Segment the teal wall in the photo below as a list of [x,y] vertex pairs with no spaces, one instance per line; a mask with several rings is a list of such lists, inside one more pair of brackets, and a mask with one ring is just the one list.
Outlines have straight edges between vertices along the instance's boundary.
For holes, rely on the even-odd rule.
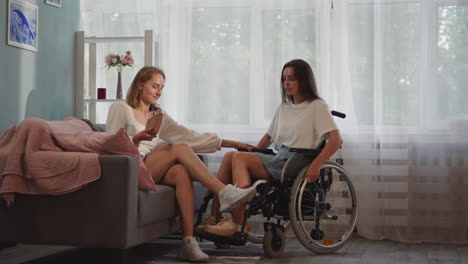
[[39,9],[38,44],[38,53],[8,45],[7,44],[7,20],[8,0],[0,0],[0,135],[10,126],[16,124],[29,117],[36,117],[49,120],[61,120],[73,114],[74,106],[74,83],[75,79],[74,48],[74,34],[79,28],[80,5],[78,0],[62,0],[62,8],[46,5],[44,0],[21,0],[37,5]]

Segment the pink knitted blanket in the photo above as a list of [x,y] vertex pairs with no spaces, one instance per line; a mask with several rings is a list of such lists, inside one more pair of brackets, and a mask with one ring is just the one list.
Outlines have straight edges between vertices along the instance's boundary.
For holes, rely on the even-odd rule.
[[31,118],[25,120],[16,126],[10,127],[0,138],[0,195],[6,200],[9,206],[14,200],[14,193],[59,195],[74,191],[99,178],[101,171],[98,158],[98,154],[115,154],[135,156],[139,158],[139,188],[155,190],[156,186],[152,180],[136,148],[122,129],[116,133],[93,132],[89,126],[84,122],[75,118],[69,118],[63,121],[46,121],[41,119]]

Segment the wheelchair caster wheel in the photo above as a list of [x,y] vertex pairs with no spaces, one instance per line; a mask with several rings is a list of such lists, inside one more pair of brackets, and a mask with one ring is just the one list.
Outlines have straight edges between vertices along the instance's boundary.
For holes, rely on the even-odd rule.
[[263,240],[263,249],[266,256],[271,258],[276,257],[280,257],[282,254],[284,250],[286,241],[286,237],[284,233],[280,228],[274,227],[274,230],[268,230],[265,234]]
[[216,248],[219,249],[229,249],[230,247],[230,245],[229,244],[215,243],[214,243]]

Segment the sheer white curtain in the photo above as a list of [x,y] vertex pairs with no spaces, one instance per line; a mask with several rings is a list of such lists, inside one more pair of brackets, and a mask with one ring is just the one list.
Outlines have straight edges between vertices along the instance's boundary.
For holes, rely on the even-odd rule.
[[[319,34],[328,34],[329,30],[322,28],[329,25],[329,21],[321,21],[329,18],[323,11],[330,12],[325,8],[328,1],[274,1],[268,0],[258,1],[197,0],[193,1],[161,1],[161,36],[162,55],[161,64],[168,73],[168,89],[163,99],[163,105],[185,123],[204,128],[210,128],[225,132],[263,131],[267,127],[280,100],[279,80],[282,66],[291,59],[300,57],[308,61],[314,66],[328,61],[326,51],[329,45],[329,38],[318,38]],[[329,64],[324,67],[315,67],[321,83],[329,82]]]
[[[220,0],[215,1],[195,0],[193,1],[161,1],[160,33],[161,47],[161,64],[167,72],[167,88],[161,101],[164,108],[182,123],[199,130],[208,130],[217,132],[221,137],[245,141],[256,144],[266,130],[277,106],[280,102],[280,79],[282,66],[288,61],[295,58],[302,58],[309,62],[315,70],[322,94],[332,101],[334,94],[329,88],[331,67],[330,58],[330,1],[297,0],[293,1],[253,0],[234,1]],[[209,157],[210,168],[216,172],[225,150]]]
[[353,118],[353,122],[345,123],[343,153],[345,166],[352,176],[357,188],[360,209],[358,225],[358,232],[368,238],[418,242],[445,242],[466,243],[468,239],[468,194],[468,144],[467,129],[468,109],[465,102],[468,92],[466,84],[468,64],[466,48],[468,28],[468,8],[466,1],[422,1],[400,0],[381,1],[349,0],[335,1],[333,18],[334,24],[334,36],[334,71],[337,93],[347,95],[342,97],[340,103]]
[[[468,104],[464,103],[468,95],[468,51],[468,10],[467,1],[405,0],[296,0],[292,1],[268,0],[184,0],[134,1],[131,5],[124,1],[82,1],[83,28],[98,35],[140,35],[146,28],[155,30],[157,41],[156,64],[167,70],[167,80],[161,104],[176,120],[194,129],[215,131],[222,137],[256,143],[265,131],[280,100],[280,72],[284,63],[294,58],[303,58],[311,64],[317,76],[320,93],[330,107],[347,113],[347,119],[337,121],[345,141],[340,154],[344,157],[344,166],[350,173],[358,191],[359,213],[358,232],[367,238],[417,242],[425,241],[466,243],[468,239],[468,136]],[[209,156],[210,169],[216,172],[224,152]],[[133,52],[143,52],[136,47]]]

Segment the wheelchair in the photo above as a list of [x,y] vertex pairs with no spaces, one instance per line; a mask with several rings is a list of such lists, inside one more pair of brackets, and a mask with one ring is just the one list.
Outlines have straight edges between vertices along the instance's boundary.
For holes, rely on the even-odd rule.
[[[324,141],[319,149],[306,149],[290,148],[295,154],[287,160],[282,172],[280,181],[276,180],[258,180],[253,184],[257,191],[256,196],[247,204],[241,230],[230,237],[220,236],[204,232],[194,234],[203,239],[213,241],[217,247],[224,248],[229,245],[243,246],[249,241],[256,244],[262,244],[265,255],[269,257],[278,257],[282,255],[285,247],[286,237],[285,233],[291,227],[300,243],[309,250],[318,254],[325,254],[332,253],[344,246],[351,236],[356,224],[358,209],[355,190],[348,174],[339,163],[329,160],[322,164],[319,177],[316,181],[309,183],[304,178],[308,166],[326,144]],[[247,220],[252,215],[261,215],[267,220],[263,225],[264,233],[263,237],[252,235],[246,232]],[[196,225],[200,224],[212,197],[212,193],[208,192],[199,210]],[[333,115],[344,118],[344,114],[332,110]],[[273,152],[269,150],[256,150],[263,152]]]

